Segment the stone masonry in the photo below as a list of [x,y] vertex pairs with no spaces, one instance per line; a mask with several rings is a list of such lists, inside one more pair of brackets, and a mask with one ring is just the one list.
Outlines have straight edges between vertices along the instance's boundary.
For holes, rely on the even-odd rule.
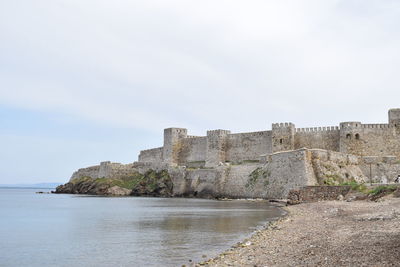
[[273,130],[247,133],[237,133],[233,134],[227,130],[217,130],[207,131],[207,136],[188,136],[187,129],[179,128],[169,128],[164,130],[164,147],[141,151],[139,157],[139,162],[163,162],[174,165],[187,166],[197,166],[214,167],[221,163],[236,163],[254,161],[258,161],[261,155],[303,148],[330,150],[360,156],[395,156],[400,158],[400,109],[390,109],[388,124],[363,124],[359,122],[343,122],[338,126],[326,127],[296,128],[293,123],[278,123],[271,125]]

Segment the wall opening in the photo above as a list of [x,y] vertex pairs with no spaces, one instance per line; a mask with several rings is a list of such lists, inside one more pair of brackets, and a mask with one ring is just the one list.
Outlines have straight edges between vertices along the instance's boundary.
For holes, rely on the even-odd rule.
[[280,144],[283,144],[283,139],[280,139]]
[[346,137],[346,139],[351,139],[351,134],[347,134]]
[[358,140],[360,139],[360,135],[358,134],[359,133],[355,134],[355,139]]

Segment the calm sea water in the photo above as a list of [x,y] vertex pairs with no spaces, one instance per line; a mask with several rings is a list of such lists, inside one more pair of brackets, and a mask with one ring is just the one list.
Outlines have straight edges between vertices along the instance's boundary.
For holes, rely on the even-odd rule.
[[190,199],[136,198],[132,197],[120,198],[113,198],[69,195],[35,194],[39,189],[0,189],[0,266],[178,266],[189,263],[189,259],[196,261],[201,260],[202,255],[212,256],[223,251],[250,234],[257,227],[282,215],[280,210],[263,202],[233,201],[221,201]]

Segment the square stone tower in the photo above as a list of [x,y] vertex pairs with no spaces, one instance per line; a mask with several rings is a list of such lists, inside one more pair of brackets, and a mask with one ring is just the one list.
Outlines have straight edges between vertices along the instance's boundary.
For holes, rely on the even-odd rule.
[[230,133],[230,131],[226,130],[222,130],[218,129],[220,130],[215,130],[207,131],[207,140],[206,157],[206,161],[205,166],[208,167],[213,167],[217,166],[220,162],[225,162],[226,154],[226,149],[227,137]]
[[294,149],[294,145],[295,125],[292,123],[275,123],[273,124],[272,125],[272,152],[285,151],[292,150]]
[[183,128],[166,128],[168,129],[164,129],[164,136],[163,157],[163,162],[166,163],[173,165],[177,165],[179,161],[179,153],[181,144],[181,140],[187,137],[187,129]]
[[388,113],[389,120],[389,124],[394,125],[396,127],[400,127],[400,109],[396,108],[398,109],[390,109]]

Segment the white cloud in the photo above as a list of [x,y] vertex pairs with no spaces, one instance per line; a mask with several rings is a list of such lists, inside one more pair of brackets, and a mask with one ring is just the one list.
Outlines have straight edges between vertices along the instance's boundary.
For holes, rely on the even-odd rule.
[[42,1],[5,1],[0,4],[0,103],[36,109],[67,113],[102,123],[158,131],[167,126],[185,126],[197,133],[203,133],[206,128],[226,128],[243,131],[268,128],[270,122],[291,120],[302,126],[335,124],[343,120],[380,120],[385,117],[387,108],[397,105],[399,78],[396,71],[400,63],[399,41],[400,5],[394,1],[277,1],[213,1],[209,0],[197,1]]

